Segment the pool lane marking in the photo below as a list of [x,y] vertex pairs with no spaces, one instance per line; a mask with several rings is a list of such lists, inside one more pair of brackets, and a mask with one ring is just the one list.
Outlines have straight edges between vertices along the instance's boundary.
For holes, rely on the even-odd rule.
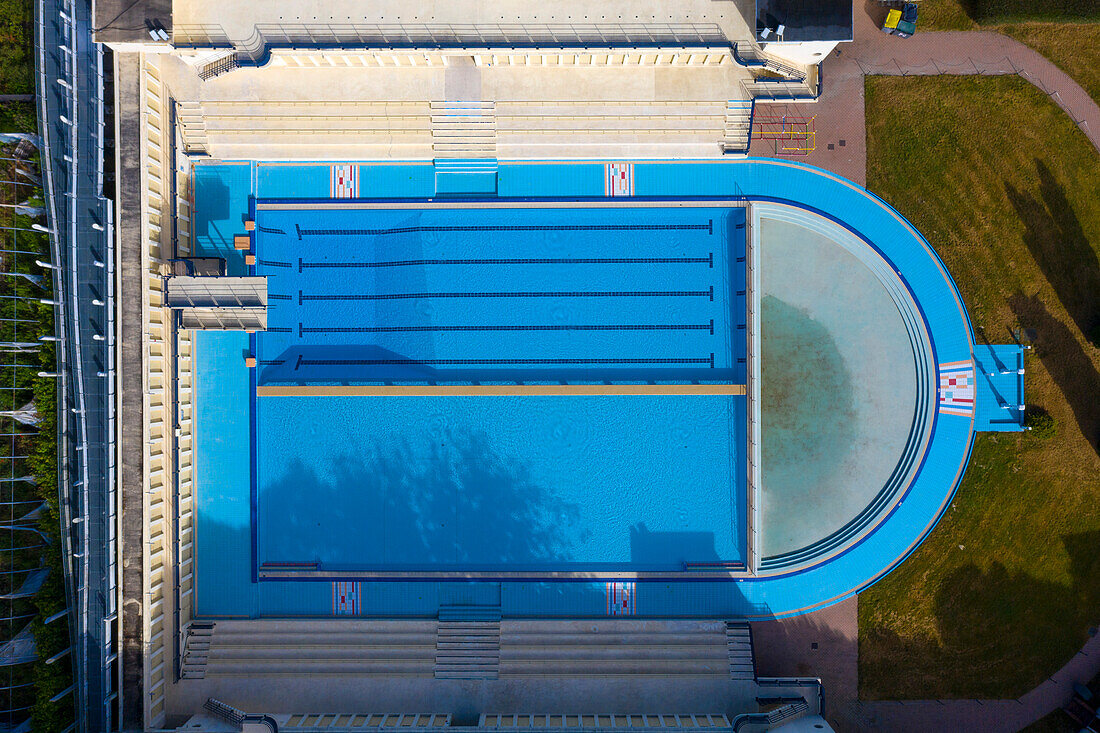
[[[707,257],[649,257],[627,258],[501,258],[479,259],[422,259],[367,262],[306,262],[300,257],[298,261],[299,273],[308,268],[382,268],[412,266],[455,265],[514,265],[599,264],[706,264],[713,269],[713,253],[709,253]],[[279,266],[291,266],[283,263],[270,263]]]
[[256,387],[256,396],[358,396],[373,397],[414,396],[672,396],[681,395],[742,396],[746,394],[746,386],[742,384],[692,384],[662,385],[646,384],[624,385],[588,384],[579,385],[559,384],[537,385],[266,385]]
[[390,365],[411,366],[526,366],[541,365],[568,366],[587,365],[661,365],[704,364],[714,369],[714,353],[707,357],[631,358],[598,357],[588,358],[479,358],[457,359],[415,359],[403,358],[381,359],[308,359],[300,355],[296,358],[294,370],[304,366],[386,366]]
[[472,298],[521,298],[590,297],[704,297],[714,301],[714,287],[710,286],[707,290],[661,291],[509,291],[487,292],[422,292],[381,294],[377,293],[363,294],[305,294],[299,289],[299,306],[306,301],[367,301],[419,299]]
[[424,225],[367,229],[303,229],[296,222],[295,229],[299,240],[306,236],[377,236],[412,233],[497,232],[580,231],[705,231],[713,235],[713,219],[704,224],[596,224],[510,225]]
[[[714,336],[714,322],[712,318],[708,323],[690,324],[631,324],[515,325],[441,325],[419,326],[331,327],[306,327],[299,321],[298,332],[300,337],[307,333],[394,333],[417,332],[495,332],[588,331],[662,331],[705,330]],[[291,332],[290,328],[276,329],[269,326],[268,331]]]

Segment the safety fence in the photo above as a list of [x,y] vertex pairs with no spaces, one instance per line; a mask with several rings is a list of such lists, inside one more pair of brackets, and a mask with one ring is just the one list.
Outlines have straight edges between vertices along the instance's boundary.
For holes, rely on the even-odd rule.
[[50,262],[43,264],[53,274],[58,364],[58,486],[65,582],[68,600],[74,684],[53,698],[75,695],[78,731],[114,730],[117,726],[119,665],[117,647],[120,629],[118,594],[114,387],[115,383],[113,220],[104,161],[110,132],[103,101],[105,56],[102,47],[91,42],[91,4],[77,0],[36,0],[36,79],[44,190],[51,249]]

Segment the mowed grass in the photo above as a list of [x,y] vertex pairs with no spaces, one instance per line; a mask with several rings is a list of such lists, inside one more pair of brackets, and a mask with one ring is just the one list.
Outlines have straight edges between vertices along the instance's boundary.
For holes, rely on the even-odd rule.
[[967,30],[980,25],[984,27],[1025,22],[1075,22],[1100,21],[1100,2],[1096,0],[921,0],[918,30]]
[[866,81],[868,159],[867,186],[905,214],[935,246],[958,283],[981,341],[1009,342],[1013,328],[1035,329],[1034,350],[1027,356],[1027,403],[1055,417],[1058,433],[1047,441],[1030,434],[983,434],[978,437],[965,479],[945,518],[916,552],[893,573],[859,597],[859,680],[863,699],[960,697],[1013,698],[1030,689],[1070,659],[1088,637],[1089,627],[1100,622],[1100,417],[1100,350],[1086,339],[1100,320],[1100,156],[1064,113],[1025,80],[1011,77],[869,77]]
[[1087,23],[1025,23],[997,26],[995,30],[1010,36],[1034,49],[1052,61],[1082,86],[1093,99],[1100,103],[1100,22]]

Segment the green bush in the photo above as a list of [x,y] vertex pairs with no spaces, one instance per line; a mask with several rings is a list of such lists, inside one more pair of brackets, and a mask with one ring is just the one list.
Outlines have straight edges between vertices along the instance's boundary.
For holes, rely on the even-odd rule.
[[1057,433],[1057,425],[1055,419],[1051,415],[1041,408],[1028,408],[1025,415],[1025,425],[1033,436],[1045,440],[1054,437]]
[[33,4],[28,0],[0,0],[0,94],[26,94],[34,92],[33,70]]

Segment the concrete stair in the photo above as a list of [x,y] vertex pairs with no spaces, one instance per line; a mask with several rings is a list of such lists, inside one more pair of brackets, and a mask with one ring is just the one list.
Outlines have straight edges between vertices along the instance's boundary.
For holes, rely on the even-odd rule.
[[216,77],[233,70],[239,68],[236,51],[230,51],[223,56],[203,64],[198,70],[198,75],[201,80],[205,81]]
[[730,678],[740,680],[755,680],[756,676],[751,628],[747,623],[727,622],[725,631],[726,637],[727,655]]
[[390,621],[330,620],[323,622],[281,622],[273,621],[219,622],[217,637],[210,646],[205,674],[209,676],[288,676],[303,675],[432,676],[436,657],[437,638],[435,621]]
[[729,100],[726,106],[724,135],[723,140],[723,152],[737,154],[747,154],[750,146],[753,109],[753,100]]
[[495,103],[491,101],[473,101],[469,102],[453,101],[432,101],[431,106],[431,128],[433,153],[436,158],[496,158],[496,124]]
[[188,154],[207,154],[209,145],[206,127],[206,121],[201,104],[194,102],[183,102],[178,104],[176,111],[176,123],[178,124],[184,147],[184,152]]
[[215,626],[214,622],[193,621],[188,626],[185,633],[181,669],[181,679],[200,679],[204,678]]
[[500,657],[500,621],[455,620],[441,620],[438,626],[434,670],[434,676],[438,679],[497,679],[499,675]]
[[571,677],[616,676],[723,677],[730,675],[725,627],[718,622],[702,623],[609,621],[602,620],[585,622],[556,622],[545,624],[533,621],[509,621],[501,624],[500,677]]

